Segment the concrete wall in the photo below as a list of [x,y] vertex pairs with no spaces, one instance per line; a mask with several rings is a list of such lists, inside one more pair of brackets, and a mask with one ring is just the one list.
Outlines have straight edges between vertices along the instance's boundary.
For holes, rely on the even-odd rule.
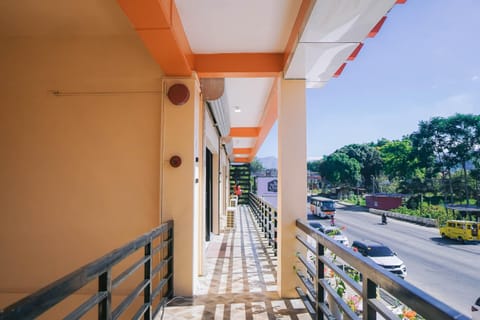
[[[0,217],[0,308],[4,306],[146,232],[159,224],[161,93],[161,71],[150,57],[136,36],[53,38],[1,38],[0,43],[0,67],[1,73],[0,98]],[[62,96],[55,96],[51,91],[62,91]]]
[[387,217],[410,222],[430,227],[438,227],[438,221],[435,219],[426,218],[415,216],[408,215],[390,211],[386,211],[372,208],[369,208],[369,212],[373,213],[377,215],[382,215],[384,212]]

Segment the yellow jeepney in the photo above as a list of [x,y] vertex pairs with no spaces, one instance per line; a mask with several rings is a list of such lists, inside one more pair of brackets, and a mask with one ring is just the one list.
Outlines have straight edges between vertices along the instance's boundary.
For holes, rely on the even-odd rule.
[[448,220],[445,225],[439,228],[440,235],[445,238],[455,239],[461,241],[471,241],[480,240],[479,231],[480,226],[480,222],[460,220]]

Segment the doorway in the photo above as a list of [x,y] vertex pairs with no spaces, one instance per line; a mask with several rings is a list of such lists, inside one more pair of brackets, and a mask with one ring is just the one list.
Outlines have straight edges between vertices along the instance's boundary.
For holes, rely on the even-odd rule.
[[213,229],[213,155],[207,147],[206,150],[206,154],[205,159],[206,165],[205,188],[205,241],[210,241],[210,235]]

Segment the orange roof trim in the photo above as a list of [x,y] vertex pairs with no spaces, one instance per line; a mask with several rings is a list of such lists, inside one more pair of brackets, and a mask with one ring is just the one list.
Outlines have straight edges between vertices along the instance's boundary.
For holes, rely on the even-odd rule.
[[314,0],[303,0],[296,18],[295,22],[293,26],[286,46],[284,52],[284,64],[287,68],[291,60],[296,47],[299,41],[299,38],[302,32],[313,9],[315,2]]
[[360,43],[351,54],[348,58],[347,60],[349,61],[353,61],[355,59],[362,48],[363,47],[363,43]]
[[279,90],[278,88],[280,83],[278,76],[272,85],[264,110],[260,123],[260,130],[259,135],[250,157],[250,162],[251,162],[259,150],[278,117],[278,94]]
[[387,17],[388,16],[383,16],[379,21],[373,28],[373,29],[369,32],[368,37],[371,38],[375,37],[380,30],[384,23]]
[[334,75],[332,76],[336,78],[340,76],[344,69],[346,65],[346,63],[343,63],[339,68],[334,74]]

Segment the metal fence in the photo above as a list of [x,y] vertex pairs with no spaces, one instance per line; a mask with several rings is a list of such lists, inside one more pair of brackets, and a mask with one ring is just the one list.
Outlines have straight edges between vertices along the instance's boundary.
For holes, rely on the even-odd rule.
[[[312,228],[304,221],[297,219],[296,224],[298,232],[296,237],[301,245],[302,250],[297,254],[298,262],[295,267],[297,275],[304,286],[296,288],[313,319],[338,319],[338,314],[342,314],[343,319],[377,319],[378,314],[384,319],[399,320],[399,315],[393,311],[392,304],[397,304],[411,316],[415,315],[415,319],[450,320],[465,320],[469,318],[402,279],[379,266],[369,259]],[[349,291],[359,298],[360,304],[359,308],[353,307],[351,301],[344,299],[345,291]]]
[[[143,302],[134,315],[134,319],[142,318],[150,319],[156,315],[165,304],[173,295],[173,221],[170,221],[141,236],[135,240],[84,266],[0,311],[0,320],[21,319],[33,319],[43,314],[80,289],[95,281],[98,281],[98,290],[84,302],[69,313],[64,319],[79,319],[94,308],[98,308],[98,319],[119,319],[136,298],[143,296]],[[143,267],[143,279],[113,310],[112,306],[112,294],[117,287],[138,270]],[[121,272],[112,280],[112,268],[143,248],[143,256]]]
[[277,249],[277,210],[270,204],[262,199],[258,196],[250,192],[249,197],[249,204],[256,219],[263,233],[265,238],[267,238],[276,255]]

